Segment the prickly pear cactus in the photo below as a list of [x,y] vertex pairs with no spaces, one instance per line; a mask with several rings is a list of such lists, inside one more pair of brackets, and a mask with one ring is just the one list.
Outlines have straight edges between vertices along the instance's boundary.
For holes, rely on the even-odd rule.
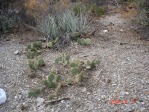
[[32,70],[37,70],[38,68],[38,62],[37,64],[36,60],[32,59],[29,59],[28,62],[29,68]]
[[78,83],[82,81],[83,75],[85,73],[82,72],[78,74],[75,76],[75,80],[77,84]]
[[38,56],[37,60],[38,62],[38,66],[44,66],[45,64],[45,63],[42,56],[40,56],[42,55]]
[[58,83],[61,79],[60,75],[56,75],[56,73],[54,69],[52,69],[49,75],[47,80],[44,81],[44,85],[45,85],[50,88],[54,88],[57,87]]
[[67,78],[66,82],[68,85],[72,85],[74,81],[74,79],[72,78]]
[[92,40],[89,38],[85,38],[87,39],[78,39],[78,43],[81,45],[91,45],[92,44]]
[[64,55],[59,56],[55,61],[56,64],[63,64],[65,66],[69,64],[70,62],[70,56],[68,55],[62,54]]
[[96,68],[96,66],[100,64],[100,61],[98,60],[93,59],[95,60],[91,61],[87,61],[87,69],[92,69]]

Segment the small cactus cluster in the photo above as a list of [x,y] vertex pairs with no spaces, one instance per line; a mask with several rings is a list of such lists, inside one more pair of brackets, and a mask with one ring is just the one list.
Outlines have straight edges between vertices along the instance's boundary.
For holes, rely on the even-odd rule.
[[[94,59],[93,61],[88,61],[86,62],[78,60],[70,60],[70,56],[66,55],[62,54],[64,55],[59,56],[55,61],[55,63],[59,65],[59,67],[65,68],[69,71],[68,72],[67,74],[63,73],[63,75],[59,75],[59,72],[52,68],[46,80],[43,80],[44,89],[50,89],[51,91],[48,97],[49,99],[50,100],[59,95],[61,89],[65,86],[73,85],[75,84],[80,85],[83,80],[83,78],[87,72],[86,70],[91,70],[95,68],[99,63],[99,61]],[[34,90],[29,93],[29,96],[38,96],[36,95],[40,93],[39,89],[38,91],[37,91]],[[41,65],[42,67],[43,63],[44,65],[43,60],[40,60],[40,65],[39,63],[33,62],[32,63],[36,63],[38,66]],[[35,66],[31,66],[31,67],[36,69],[36,66],[33,64]],[[90,69],[87,69],[88,65]],[[66,65],[67,63],[67,66],[63,66]]]
[[86,69],[92,70],[96,68],[96,65],[97,67],[100,63],[100,61],[95,59],[91,61],[88,60],[87,63]]
[[51,71],[46,81],[45,79],[43,82],[46,87],[51,88],[56,88],[55,91],[55,95],[49,95],[49,99],[51,99],[55,96],[59,96],[58,95],[62,86],[61,81],[60,83],[61,79],[61,76],[57,74],[56,73],[54,69],[51,69]]
[[27,57],[28,59],[32,59],[36,56],[40,55],[41,53],[41,51],[40,51],[42,47],[42,42],[38,41],[37,42],[29,43],[26,48],[27,53]]
[[41,90],[39,89],[32,89],[28,94],[29,97],[36,97],[39,93],[40,95]]
[[70,67],[71,65],[71,74],[74,75],[78,74],[82,71],[83,67],[83,63],[78,60],[74,60],[76,61],[71,62]]
[[[84,74],[84,62],[82,62],[78,60],[74,60],[74,61],[70,63],[71,71],[71,73],[73,76],[74,81],[72,82],[79,83],[83,80],[82,79]],[[68,82],[69,82],[69,81],[68,80]]]
[[37,42],[30,43],[27,45],[26,50],[28,61],[29,68],[29,72],[28,76],[32,77],[31,78],[35,77],[36,73],[35,73],[38,68],[46,65],[45,64],[45,63],[41,54],[42,44],[42,42],[40,41],[35,41]]
[[78,39],[78,43],[81,45],[88,46],[86,45],[91,45],[92,43],[92,39],[88,38],[84,39],[83,37],[82,39]]
[[56,57],[55,63],[58,64],[63,64],[65,66],[69,64],[70,60],[70,56],[68,55],[62,54],[62,55],[57,58]]
[[81,39],[81,33],[79,32],[75,32],[70,35],[71,39],[72,40],[77,41],[80,37]]
[[61,80],[61,76],[56,74],[55,70],[53,69],[52,69],[49,75],[47,80],[44,80],[44,85],[48,87],[49,88],[54,88],[58,86],[58,82]]
[[54,45],[58,42],[59,38],[55,38],[57,39],[49,41],[47,43],[47,48],[53,48]]
[[42,56],[40,54],[37,58],[33,59],[28,59],[28,63],[30,70],[34,70],[35,71],[40,67],[44,66],[45,64],[45,63]]

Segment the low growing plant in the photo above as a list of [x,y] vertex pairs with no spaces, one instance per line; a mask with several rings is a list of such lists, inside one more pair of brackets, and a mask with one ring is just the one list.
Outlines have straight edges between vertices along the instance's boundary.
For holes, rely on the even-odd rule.
[[[89,70],[93,70],[99,63],[99,61],[94,59],[95,60],[89,61],[88,60],[86,64],[85,62],[78,60],[72,60],[71,61],[70,56],[64,54],[60,56],[55,60],[56,63],[54,64],[57,64],[64,69],[67,69],[68,73],[63,73],[63,75],[59,75],[56,71],[55,69],[51,69],[51,70],[46,80],[43,80],[44,88],[42,89],[46,89],[51,90],[52,94],[51,92],[49,96],[48,95],[49,99],[49,100],[53,99],[53,98],[58,96],[60,93],[61,89],[65,86],[71,85],[75,84],[80,85],[82,81],[85,74],[87,74],[87,72],[85,68],[87,68],[89,67],[88,71]],[[34,90],[33,90],[29,92],[29,96],[36,96],[40,93],[41,89],[36,89]],[[67,67],[62,65],[65,63],[67,62]]]
[[75,81],[76,83],[80,83],[82,80],[84,74],[82,70],[80,73],[75,76]]
[[40,41],[36,41],[38,42],[29,43],[26,48],[27,56],[28,59],[35,59],[33,58],[41,54],[41,51],[40,51],[42,48],[42,43]]
[[47,80],[44,80],[44,85],[50,88],[54,88],[58,86],[58,82],[61,80],[61,76],[56,74],[55,70],[53,69],[52,69],[49,75]]
[[92,43],[92,39],[88,38],[84,39],[83,37],[82,39],[78,39],[78,43],[81,45],[91,45]]
[[90,69],[91,69],[91,70],[95,68],[96,68],[96,66],[100,64],[100,61],[99,60],[95,60],[95,59],[91,61],[88,60],[87,63],[87,67],[85,68]]
[[28,59],[28,63],[30,70],[34,70],[35,71],[40,67],[44,66],[45,64],[45,63],[42,56],[41,55],[36,58],[32,59]]
[[39,95],[41,91],[40,89],[32,89],[28,94],[29,97],[35,97]]
[[62,55],[57,58],[56,57],[55,63],[58,64],[63,64],[65,66],[69,64],[70,60],[70,56],[68,55],[62,54]]

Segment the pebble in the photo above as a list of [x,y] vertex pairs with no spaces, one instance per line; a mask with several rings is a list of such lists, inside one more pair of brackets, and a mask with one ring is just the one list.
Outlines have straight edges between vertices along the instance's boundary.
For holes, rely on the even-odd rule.
[[124,93],[127,95],[130,93],[126,92]]
[[82,92],[86,92],[86,88],[84,87],[82,90]]
[[107,33],[109,31],[107,30],[103,30],[103,33]]
[[119,30],[122,32],[125,30],[121,29]]
[[87,91],[87,95],[90,95],[92,93],[88,92]]
[[116,86],[118,84],[112,84],[112,86]]
[[44,100],[43,98],[38,97],[37,100],[37,106],[39,106],[43,104]]
[[16,55],[20,54],[21,53],[17,50],[13,53]]

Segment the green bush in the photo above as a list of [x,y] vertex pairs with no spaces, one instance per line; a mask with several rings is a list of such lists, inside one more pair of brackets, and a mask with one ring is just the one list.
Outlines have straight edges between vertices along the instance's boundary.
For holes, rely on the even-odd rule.
[[0,15],[0,32],[7,33],[11,28],[15,26],[16,22],[16,16],[12,14],[8,14],[6,15]]
[[148,26],[149,24],[149,1],[147,0],[138,0],[137,2],[139,5],[141,9],[139,19],[141,24],[145,26]]

